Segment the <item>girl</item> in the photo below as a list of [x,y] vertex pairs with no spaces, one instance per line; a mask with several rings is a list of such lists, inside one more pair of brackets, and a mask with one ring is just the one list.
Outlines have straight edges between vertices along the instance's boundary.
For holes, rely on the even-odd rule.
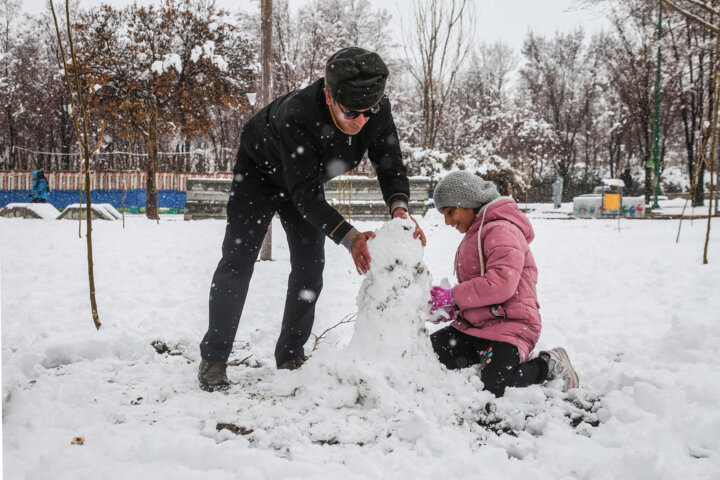
[[440,362],[451,370],[476,365],[480,370],[484,388],[497,396],[503,396],[506,387],[523,387],[557,379],[562,380],[563,391],[579,387],[579,379],[563,348],[540,352],[538,357],[528,360],[528,355],[537,343],[542,328],[536,291],[537,269],[528,245],[535,237],[531,224],[512,198],[500,196],[494,184],[466,171],[450,172],[439,182],[434,192],[434,205],[444,216],[445,222],[465,235],[456,253],[455,266],[458,283],[454,288],[433,287],[431,291],[430,310],[444,315],[452,324],[431,335],[431,342]]

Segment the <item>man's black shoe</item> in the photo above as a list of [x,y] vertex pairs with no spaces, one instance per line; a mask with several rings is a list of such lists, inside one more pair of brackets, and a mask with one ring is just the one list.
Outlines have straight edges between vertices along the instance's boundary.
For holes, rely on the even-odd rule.
[[306,362],[309,357],[305,356],[296,357],[286,361],[279,365],[277,369],[283,369],[294,370],[299,368]]
[[226,373],[227,363],[201,360],[198,372],[199,385],[201,389],[209,392],[227,390],[230,386]]

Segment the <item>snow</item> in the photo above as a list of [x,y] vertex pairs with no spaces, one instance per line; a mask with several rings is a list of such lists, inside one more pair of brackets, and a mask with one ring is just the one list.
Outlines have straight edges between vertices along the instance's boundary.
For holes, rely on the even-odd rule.
[[182,60],[179,54],[175,53],[171,53],[163,56],[163,60],[157,60],[152,63],[150,68],[151,72],[161,75],[173,68],[175,69],[177,73],[182,73],[183,68],[182,64]]
[[194,63],[198,61],[201,57],[203,52],[203,49],[199,46],[195,46],[191,51],[191,61]]
[[214,55],[212,58],[212,63],[221,71],[225,72],[228,68],[228,64],[224,57],[220,55]]
[[157,60],[152,63],[151,67],[151,71],[156,74],[161,75],[164,73],[164,62],[161,60]]
[[605,178],[601,180],[603,181],[602,182],[605,186],[612,187],[618,187],[622,188],[626,186],[625,185],[624,181],[620,179],[610,178]]
[[[683,215],[687,217],[708,216],[710,203],[707,195],[703,205],[694,207],[692,205],[688,198],[663,199],[659,197],[658,203],[659,209],[654,209],[654,213],[669,215]],[[714,197],[713,202],[713,212],[717,201],[717,197]]]
[[[279,219],[273,224],[274,261],[257,264],[228,372],[233,385],[227,394],[202,392],[197,386],[198,345],[207,325],[207,298],[211,276],[219,259],[224,220],[181,221],[178,216],[163,216],[161,224],[128,214],[124,230],[119,222],[93,222],[95,281],[102,328],[95,331],[89,309],[85,241],[77,238],[77,223],[0,219],[0,285],[1,291],[4,478],[30,479],[125,478],[221,479],[330,478],[460,478],[553,479],[564,478],[711,479],[720,471],[720,416],[715,403],[720,393],[720,343],[719,239],[711,237],[709,265],[701,265],[707,220],[683,223],[680,243],[675,243],[677,221],[627,220],[618,232],[618,220],[555,220],[531,218],[537,236],[532,246],[539,271],[538,290],[544,326],[538,349],[565,346],[580,376],[581,388],[564,394],[551,385],[509,390],[501,400],[484,391],[474,369],[448,372],[433,358],[426,331],[442,327],[424,323],[427,288],[445,276],[453,280],[452,262],[460,236],[433,210],[418,221],[429,239],[426,249],[407,237],[406,222],[352,222],[362,230],[376,230],[378,237],[369,243],[374,266],[365,277],[358,276],[346,250],[327,241],[324,289],[318,303],[314,334],[320,338],[310,360],[297,371],[276,371],[272,354],[279,330],[290,258]],[[530,204],[538,212],[552,207]],[[316,337],[305,346],[309,354]],[[84,444],[70,444],[78,436]]]

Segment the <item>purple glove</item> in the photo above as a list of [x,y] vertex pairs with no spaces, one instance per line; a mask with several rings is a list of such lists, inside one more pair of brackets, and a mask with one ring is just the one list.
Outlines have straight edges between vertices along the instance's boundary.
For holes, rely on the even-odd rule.
[[[431,300],[428,302],[430,306],[430,313],[434,313],[436,311],[440,308],[445,307],[457,307],[453,299],[452,294],[450,289],[446,289],[438,286],[431,287]],[[450,308],[449,310],[454,310],[454,308]]]

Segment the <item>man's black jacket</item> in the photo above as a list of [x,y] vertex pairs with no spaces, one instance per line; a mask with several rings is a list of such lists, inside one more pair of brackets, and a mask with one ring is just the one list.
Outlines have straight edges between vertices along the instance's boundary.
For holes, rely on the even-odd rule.
[[371,117],[359,133],[351,136],[343,133],[335,126],[325,99],[323,78],[307,87],[277,98],[250,119],[243,129],[241,137],[241,149],[254,161],[258,168],[272,178],[275,184],[287,191],[291,199],[305,218],[338,244],[352,227],[341,214],[326,202],[322,185],[331,179],[350,171],[360,163],[366,151],[376,172],[385,202],[389,205],[398,200],[409,202],[409,184],[401,153],[397,131],[392,117],[390,103],[385,95],[380,102],[380,111]]

